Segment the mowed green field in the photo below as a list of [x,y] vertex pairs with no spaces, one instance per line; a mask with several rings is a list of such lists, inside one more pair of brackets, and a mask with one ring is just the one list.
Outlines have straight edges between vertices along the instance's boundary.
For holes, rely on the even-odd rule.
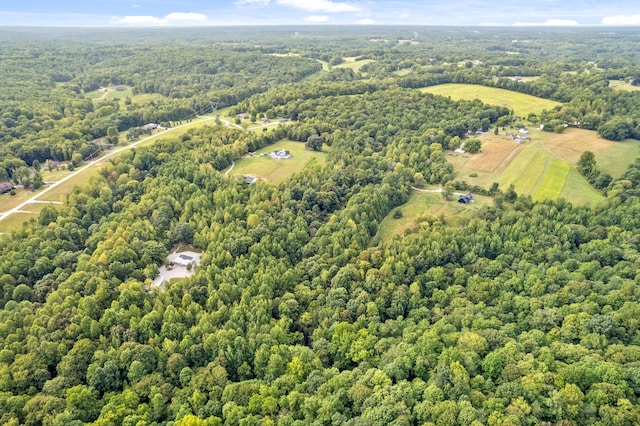
[[[304,143],[287,140],[281,140],[281,141],[257,151],[255,156],[250,158],[242,158],[236,161],[235,165],[231,172],[231,175],[238,176],[251,175],[270,183],[278,183],[283,181],[295,173],[301,171],[310,161],[316,161],[322,164],[326,161],[326,154],[327,146],[323,146],[323,152],[317,152],[306,149]],[[288,150],[291,154],[291,158],[278,160],[274,159],[269,156],[259,156],[260,154],[269,153],[280,149]]]
[[544,99],[529,95],[503,89],[470,84],[443,84],[420,89],[422,92],[451,97],[454,100],[469,100],[478,99],[486,104],[506,107],[513,110],[517,116],[527,117],[531,113],[538,114],[545,110],[549,110],[561,103]]

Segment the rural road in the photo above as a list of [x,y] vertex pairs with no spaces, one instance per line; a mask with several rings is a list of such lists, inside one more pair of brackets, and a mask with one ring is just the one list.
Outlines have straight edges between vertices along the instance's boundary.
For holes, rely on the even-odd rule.
[[[83,167],[75,171],[70,174],[46,187],[38,193],[11,209],[4,212],[0,213],[0,221],[13,214],[23,210],[29,204],[36,202],[44,202],[37,199],[51,190],[88,169],[103,161],[120,153],[125,150],[130,149],[144,142],[173,130],[193,124],[194,123],[187,123],[168,129],[164,130],[125,146],[121,147],[109,152],[104,155],[89,162]],[[202,121],[215,120],[215,118],[213,117],[201,117],[206,119]],[[55,204],[57,202],[51,202]]]

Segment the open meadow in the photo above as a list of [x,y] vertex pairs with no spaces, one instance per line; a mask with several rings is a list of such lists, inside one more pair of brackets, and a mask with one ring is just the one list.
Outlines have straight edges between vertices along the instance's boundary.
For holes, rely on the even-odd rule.
[[[310,161],[317,161],[323,164],[326,160],[326,155],[327,145],[323,146],[323,152],[317,152],[306,149],[305,144],[301,142],[296,142],[288,140],[282,140],[255,152],[253,156],[242,158],[236,161],[235,165],[231,171],[231,175],[236,176],[252,176],[270,183],[278,183],[283,181],[293,174],[302,170]],[[275,159],[270,156],[261,156],[261,154],[268,154],[277,150],[286,150],[290,152],[291,157],[286,159]]]
[[526,117],[531,113],[538,114],[544,110],[549,110],[556,106],[561,105],[561,103],[521,93],[503,89],[471,84],[441,84],[420,89],[422,92],[451,97],[454,100],[469,100],[478,99],[487,104],[505,107],[513,110],[516,116]]

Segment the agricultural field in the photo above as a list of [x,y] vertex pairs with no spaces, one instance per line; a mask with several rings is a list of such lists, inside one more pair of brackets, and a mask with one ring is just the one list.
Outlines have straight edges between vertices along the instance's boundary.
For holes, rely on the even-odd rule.
[[467,157],[449,155],[447,160],[453,164],[457,179],[488,188],[493,182],[497,182],[503,191],[513,184],[517,193],[523,195],[531,195],[534,200],[565,198],[575,204],[588,205],[595,205],[604,199],[603,195],[592,187],[574,167],[583,151],[588,150],[594,152],[600,168],[615,177],[620,176],[627,166],[640,152],[640,141],[611,142],[598,137],[596,132],[571,128],[561,134],[530,130],[528,141],[520,145],[500,135],[487,134],[482,137],[482,149],[480,153],[472,154]]
[[455,100],[463,99],[467,100],[480,99],[483,103],[506,107],[513,110],[517,116],[527,117],[531,113],[538,114],[544,110],[549,110],[556,106],[561,104],[558,102],[540,98],[533,96],[503,89],[470,84],[443,84],[434,86],[422,88],[421,91],[427,93],[450,97]]
[[[278,183],[283,181],[295,173],[301,171],[310,161],[317,161],[324,163],[326,159],[326,152],[316,152],[306,149],[304,143],[287,140],[283,140],[257,151],[253,157],[239,159],[229,173],[234,176],[253,176],[270,183]],[[279,149],[288,150],[291,154],[291,158],[278,160],[274,159],[269,156],[260,156],[260,154],[267,154]],[[325,146],[322,149],[326,151],[329,147]]]

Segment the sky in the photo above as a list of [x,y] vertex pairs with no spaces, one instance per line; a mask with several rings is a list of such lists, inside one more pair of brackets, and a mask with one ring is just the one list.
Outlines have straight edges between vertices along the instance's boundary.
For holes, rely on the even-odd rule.
[[0,26],[194,26],[323,24],[328,25],[390,25],[501,26],[526,26],[530,25],[551,26],[640,26],[640,1],[636,0],[492,0],[427,0],[423,1],[407,0],[199,0],[0,0]]

